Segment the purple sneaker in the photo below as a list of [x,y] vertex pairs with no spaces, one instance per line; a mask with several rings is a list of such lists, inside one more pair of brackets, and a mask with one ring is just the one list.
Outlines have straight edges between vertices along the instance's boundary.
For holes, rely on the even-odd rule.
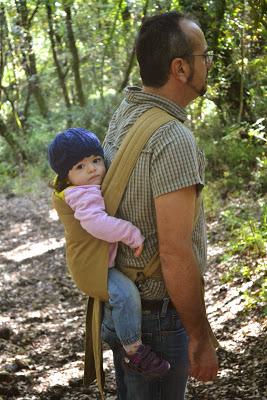
[[141,375],[149,379],[158,378],[162,377],[167,373],[170,368],[169,362],[163,359],[162,359],[153,352],[150,346],[141,344],[138,349],[137,352],[132,355],[124,354],[124,366],[128,369]]

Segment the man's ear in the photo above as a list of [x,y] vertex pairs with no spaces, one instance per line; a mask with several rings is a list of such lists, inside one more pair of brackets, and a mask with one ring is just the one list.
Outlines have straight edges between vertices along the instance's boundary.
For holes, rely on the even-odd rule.
[[189,64],[183,59],[181,58],[176,58],[172,60],[170,68],[170,71],[174,78],[182,83],[186,83],[190,72]]

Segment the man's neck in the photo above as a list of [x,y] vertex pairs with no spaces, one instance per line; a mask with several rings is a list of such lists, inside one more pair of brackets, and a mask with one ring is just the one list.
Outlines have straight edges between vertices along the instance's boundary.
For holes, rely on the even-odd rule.
[[188,97],[185,91],[181,88],[176,88],[174,89],[172,85],[171,85],[167,83],[166,84],[160,87],[143,86],[143,92],[160,96],[167,99],[171,101],[177,105],[182,108],[184,108],[194,99]]

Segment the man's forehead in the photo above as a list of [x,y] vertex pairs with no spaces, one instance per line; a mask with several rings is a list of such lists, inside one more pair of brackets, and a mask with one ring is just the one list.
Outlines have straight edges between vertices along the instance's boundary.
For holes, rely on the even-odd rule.
[[206,40],[202,30],[201,29],[195,22],[187,19],[185,19],[181,21],[181,25],[180,25],[184,33],[190,37],[190,39],[193,44],[194,49],[197,49],[206,50],[207,46]]

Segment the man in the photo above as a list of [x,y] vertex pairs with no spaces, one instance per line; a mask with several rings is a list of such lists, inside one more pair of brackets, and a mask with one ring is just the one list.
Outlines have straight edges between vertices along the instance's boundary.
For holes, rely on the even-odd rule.
[[206,235],[202,204],[195,223],[196,201],[199,197],[204,184],[204,156],[197,146],[193,135],[183,124],[186,118],[185,107],[193,100],[206,92],[208,72],[212,62],[203,32],[194,20],[175,11],[145,19],[137,38],[136,50],[143,86],[142,90],[136,87],[127,88],[126,96],[112,118],[105,142],[105,154],[109,165],[128,130],[142,113],[152,107],[159,107],[177,118],[159,128],[144,147],[131,176],[117,215],[119,217],[130,221],[139,227],[146,239],[142,256],[137,260],[127,248],[121,245],[116,260],[116,267],[121,268],[125,265],[130,265],[140,271],[159,249],[163,280],[149,278],[140,285],[139,289],[142,301],[143,318],[142,323],[143,340],[171,364],[171,369],[163,379],[149,382],[137,374],[128,371],[122,367],[123,358],[113,326],[109,308],[105,306],[102,328],[102,337],[113,349],[119,400],[183,400],[188,374],[197,379],[205,382],[215,379],[218,369],[217,357],[210,339],[202,293],[201,276],[206,266]]

